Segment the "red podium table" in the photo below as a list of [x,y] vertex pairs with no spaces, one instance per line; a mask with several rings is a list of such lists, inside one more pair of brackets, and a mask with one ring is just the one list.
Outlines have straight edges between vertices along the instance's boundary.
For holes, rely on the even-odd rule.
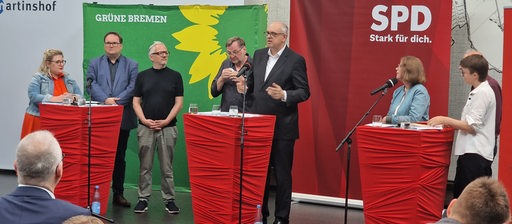
[[[41,128],[51,131],[57,139],[65,155],[64,162],[64,175],[54,191],[57,198],[65,200],[82,207],[87,207],[88,197],[87,198],[88,174],[88,118],[89,106],[67,106],[56,104],[40,104],[41,124]],[[92,201],[94,190],[94,186],[100,186],[101,204],[101,214],[106,214],[110,189],[110,185],[114,163],[123,108],[122,106],[93,105],[91,108],[91,162],[90,167],[91,179],[90,200]]]
[[[202,114],[184,114],[184,125],[192,199],[194,218],[194,223],[238,223],[239,213],[240,179],[240,150],[241,128],[242,119],[239,117],[213,116]],[[256,212],[256,205],[262,202],[273,136],[275,116],[246,114],[245,121],[243,161],[242,208],[242,223],[253,223]]]
[[369,224],[376,223],[427,223],[434,222],[440,219],[444,203],[446,187],[454,130],[446,127],[442,130],[418,130],[364,126],[359,126],[356,131],[357,144],[361,177],[361,184],[364,207],[365,223]]

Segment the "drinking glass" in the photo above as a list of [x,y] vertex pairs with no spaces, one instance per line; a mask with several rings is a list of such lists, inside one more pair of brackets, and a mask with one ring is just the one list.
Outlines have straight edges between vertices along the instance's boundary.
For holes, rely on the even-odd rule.
[[403,129],[409,129],[410,127],[410,123],[412,123],[408,121],[408,120],[401,117],[398,117],[398,119],[399,127]]
[[80,106],[82,106],[86,104],[86,99],[82,97],[79,97],[77,101],[77,105]]
[[71,96],[67,96],[63,98],[62,103],[63,105],[67,105],[67,106],[71,105],[72,101],[73,101]]
[[236,105],[231,105],[229,109],[229,116],[238,116],[238,106]]
[[198,105],[196,104],[190,104],[189,107],[189,113],[193,114],[197,114],[198,112]]
[[382,116],[380,115],[373,115],[372,124],[372,126],[376,126],[378,127],[382,126]]
[[220,105],[213,105],[212,108],[212,115],[219,115],[221,114]]

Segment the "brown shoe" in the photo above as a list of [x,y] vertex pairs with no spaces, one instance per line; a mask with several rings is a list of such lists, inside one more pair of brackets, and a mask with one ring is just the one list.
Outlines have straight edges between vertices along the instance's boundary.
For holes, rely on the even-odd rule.
[[131,205],[131,203],[125,199],[123,195],[114,194],[113,199],[113,204],[116,205],[124,207],[128,207],[128,209]]

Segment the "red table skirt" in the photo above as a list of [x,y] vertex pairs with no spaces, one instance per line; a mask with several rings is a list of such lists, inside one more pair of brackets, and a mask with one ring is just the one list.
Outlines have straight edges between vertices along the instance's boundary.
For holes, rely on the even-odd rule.
[[365,223],[369,224],[374,223],[427,223],[434,222],[440,219],[444,203],[447,178],[453,138],[453,129],[447,128],[440,130],[405,130],[397,128],[385,128],[365,126],[359,126],[357,130],[357,144],[359,152],[359,158],[363,201],[364,205]]
[[[63,176],[55,190],[55,194],[57,198],[62,199],[83,207],[87,207],[88,199],[87,195],[88,189],[88,167],[89,162],[88,151],[88,116],[89,108],[86,106],[67,106],[52,104],[40,104],[41,120],[41,128],[51,131],[57,139],[65,155],[64,162],[64,171]],[[95,185],[100,186],[101,204],[101,213],[105,214],[107,210],[112,175],[123,108],[122,106],[93,106],[91,113],[91,127],[90,190],[90,200],[92,201]]]
[[[222,116],[213,116],[184,114],[185,135],[189,170],[190,183],[192,194],[192,201],[195,223],[238,223],[239,214],[240,176],[240,152],[241,118],[237,118]],[[274,116],[245,117],[245,129],[244,146],[242,202],[242,223],[253,223],[256,211],[256,205],[261,204],[262,200],[270,155],[275,120]]]

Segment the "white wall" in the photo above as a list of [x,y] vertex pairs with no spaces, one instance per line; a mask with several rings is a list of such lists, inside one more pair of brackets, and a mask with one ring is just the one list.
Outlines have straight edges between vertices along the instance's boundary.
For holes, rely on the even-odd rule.
[[[67,61],[65,69],[73,78],[79,82],[79,86],[83,87],[83,72],[82,68],[83,54],[83,24],[82,5],[84,1],[26,0],[22,1],[14,0],[2,0],[0,4],[0,49],[0,95],[1,99],[0,116],[2,127],[0,137],[1,146],[0,151],[0,169],[13,169],[13,162],[15,158],[15,149],[19,140],[24,113],[29,101],[27,91],[27,87],[33,74],[37,71],[42,59],[42,55],[45,49],[53,48],[62,50]],[[244,0],[191,0],[187,1],[173,0],[124,0],[122,4],[189,5],[197,4],[210,5],[244,5]],[[49,7],[51,11],[32,11],[21,8],[14,4],[21,3],[39,4],[40,2]],[[98,4],[119,4],[120,1],[110,0],[97,0]]]

